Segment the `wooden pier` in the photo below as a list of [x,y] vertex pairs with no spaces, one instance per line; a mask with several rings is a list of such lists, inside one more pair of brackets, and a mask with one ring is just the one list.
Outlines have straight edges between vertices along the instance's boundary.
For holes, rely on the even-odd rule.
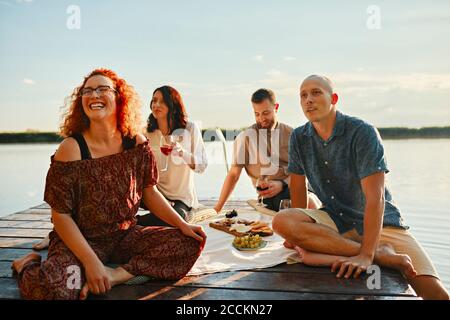
[[[333,273],[327,268],[308,267],[301,264],[282,264],[277,266],[263,269],[209,274],[200,276],[186,277],[178,281],[150,281],[144,284],[136,285],[122,285],[115,287],[105,296],[90,296],[90,299],[133,299],[176,300],[281,300],[315,299],[360,300],[409,299],[417,299],[413,291],[402,276],[398,272],[388,269],[381,269],[381,289],[367,289],[367,274],[358,279],[337,279]],[[50,220],[50,210],[46,203],[32,208],[0,218],[0,299],[21,299],[17,285],[16,279],[12,278],[11,268],[11,261],[32,251],[32,245],[47,235],[52,228]],[[251,209],[245,201],[230,201],[224,209],[241,208]],[[211,200],[204,200],[200,202],[207,206],[213,206],[215,202]],[[41,251],[41,255],[46,259],[47,251]]]

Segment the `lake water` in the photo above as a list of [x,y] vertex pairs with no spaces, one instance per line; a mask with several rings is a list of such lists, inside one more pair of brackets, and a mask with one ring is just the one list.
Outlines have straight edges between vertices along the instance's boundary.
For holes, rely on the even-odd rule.
[[[450,289],[450,139],[435,139],[429,140],[388,140],[384,142],[389,166],[391,171],[387,176],[387,182],[393,194],[394,199],[401,209],[405,222],[411,227],[411,231],[425,248],[435,264],[446,287]],[[56,144],[18,144],[16,145],[0,145],[0,216],[23,210],[43,202],[43,193],[46,173],[50,162],[49,156],[56,150]],[[206,147],[210,164],[204,174],[196,176],[196,185],[199,198],[203,199],[218,198],[226,172],[222,145],[218,143],[207,143]],[[255,192],[248,178],[244,172],[234,192],[233,199],[247,199],[255,197]],[[231,143],[228,143],[228,151],[231,152]]]

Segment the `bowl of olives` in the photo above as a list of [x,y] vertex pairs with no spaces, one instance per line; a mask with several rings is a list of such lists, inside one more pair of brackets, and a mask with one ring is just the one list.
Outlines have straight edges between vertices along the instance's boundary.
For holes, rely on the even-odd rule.
[[237,250],[244,251],[250,251],[257,250],[263,248],[267,245],[267,241],[263,240],[261,236],[257,234],[255,235],[236,236],[233,241],[233,248],[234,246]]

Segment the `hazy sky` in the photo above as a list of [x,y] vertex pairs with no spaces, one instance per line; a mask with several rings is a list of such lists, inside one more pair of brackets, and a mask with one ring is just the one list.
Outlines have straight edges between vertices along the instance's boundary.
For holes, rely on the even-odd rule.
[[[361,117],[377,126],[409,126],[450,125],[450,1],[282,1],[247,0],[229,1],[105,1],[0,0],[0,132],[31,129],[57,131],[63,101],[94,67],[107,67],[116,71],[137,89],[142,99],[144,117],[148,117],[150,96],[155,87],[166,84],[173,85],[181,92],[191,119],[202,122],[204,127],[220,127],[236,128],[250,125],[254,120],[250,102],[250,95],[261,86],[274,89],[280,104],[279,119],[295,127],[305,122],[299,106],[298,88],[303,78],[312,73],[325,74],[334,80],[340,97],[338,107],[346,113]],[[76,14],[66,12],[73,4],[80,9],[80,28],[76,30]],[[377,6],[373,12],[371,5]]]

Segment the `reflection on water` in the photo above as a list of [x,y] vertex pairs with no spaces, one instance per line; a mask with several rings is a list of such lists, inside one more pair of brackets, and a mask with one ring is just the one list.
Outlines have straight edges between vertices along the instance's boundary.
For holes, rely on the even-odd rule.
[[[431,140],[385,140],[385,147],[389,167],[391,171],[387,176],[387,180],[395,200],[402,212],[406,223],[411,226],[411,231],[426,249],[434,262],[447,287],[450,288],[450,237],[447,232],[450,228],[450,151],[448,147],[450,139],[435,139]],[[45,177],[50,161],[50,155],[57,149],[55,144],[23,144],[19,145],[0,145],[0,216],[25,209],[42,202]],[[221,186],[226,174],[222,145],[218,143],[207,143],[207,150],[210,164],[204,174],[196,176],[196,184],[199,198],[218,198]],[[255,192],[244,171],[234,193],[234,199],[246,199],[255,197]],[[231,152],[231,142],[227,149]]]

